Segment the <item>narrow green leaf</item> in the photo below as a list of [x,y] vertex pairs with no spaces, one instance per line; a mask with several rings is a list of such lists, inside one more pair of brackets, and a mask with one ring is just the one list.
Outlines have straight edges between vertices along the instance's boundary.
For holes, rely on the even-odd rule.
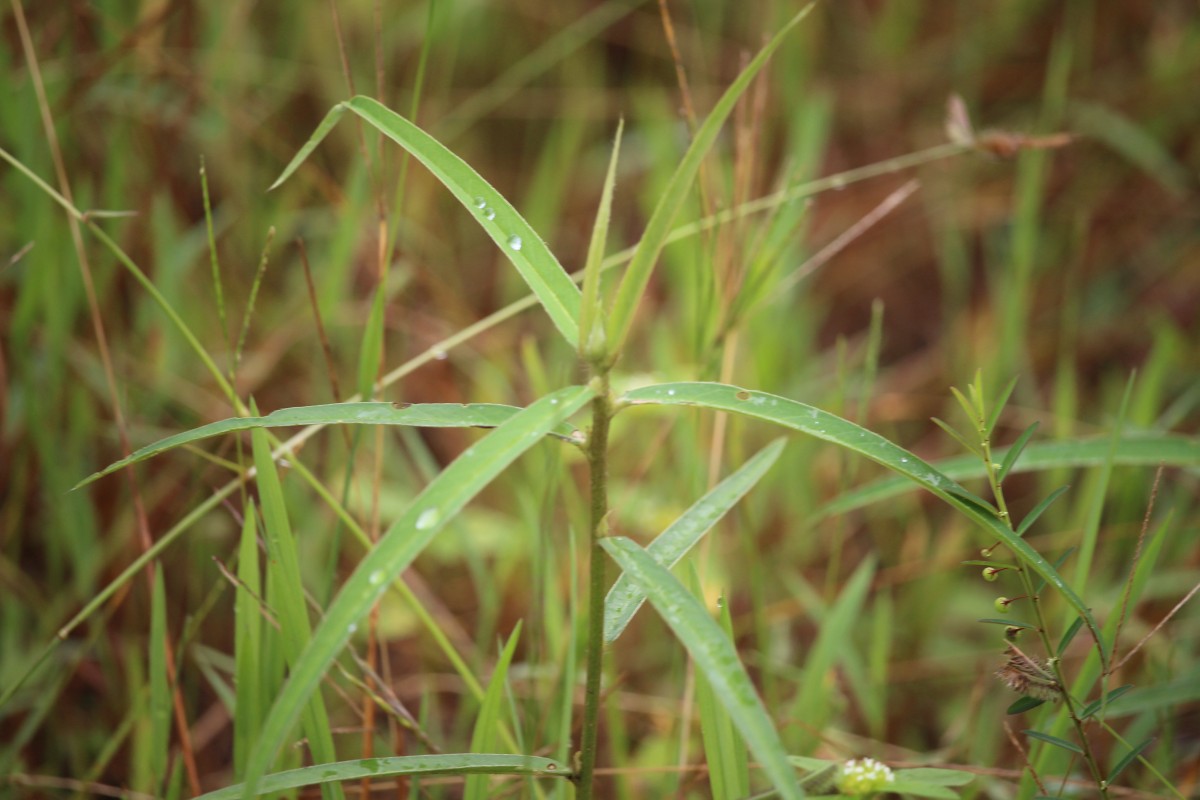
[[1082,756],[1083,752],[1082,748],[1076,744],[1058,737],[1032,730],[1023,730],[1022,733],[1031,738],[1045,742],[1054,746],[1074,753]]
[[[950,391],[959,404],[967,418],[974,426],[981,424],[981,411],[977,412],[974,402],[965,396],[955,387],[950,387]],[[972,399],[976,395],[972,392]]]
[[1084,621],[1081,617],[1077,617],[1073,623],[1069,627],[1062,637],[1057,648],[1056,653],[1060,658],[1062,656],[1078,632],[1083,627]]
[[297,719],[300,707],[315,693],[322,676],[352,634],[356,626],[391,583],[417,556],[449,520],[513,461],[590,400],[595,393],[588,387],[569,387],[542,398],[507,421],[454,461],[428,485],[362,560],[331,603],[311,641],[292,668],[290,676],[272,706],[246,771],[245,797],[253,797],[260,781]]
[[166,657],[168,644],[167,633],[165,589],[161,564],[155,564],[151,604],[151,614],[148,647],[148,676],[150,687],[150,702],[148,711],[151,729],[150,740],[150,772],[153,778],[156,793],[160,793],[165,785],[170,742],[171,697]]
[[948,423],[936,417],[930,419],[939,427],[959,443],[967,451],[981,457],[983,452],[978,443],[970,440],[958,431]]
[[234,682],[236,693],[234,712],[234,752],[235,774],[240,777],[243,773],[253,743],[257,738],[263,715],[267,695],[262,684],[262,647],[261,584],[257,538],[257,511],[252,498],[246,506],[238,559],[238,584],[235,605],[235,663]]
[[1036,421],[1026,428],[1005,454],[998,471],[998,479],[1001,483],[1005,478],[1038,428],[1040,423]]
[[[668,568],[674,566],[765,474],[777,460],[785,444],[785,440],[778,439],[760,451],[742,466],[696,502],[647,546],[646,551],[660,564]],[[605,606],[604,638],[606,643],[614,642],[623,632],[634,615],[645,601],[645,592],[623,573],[614,583],[607,596]]]
[[[733,800],[746,797],[750,791],[746,747],[738,738],[731,719],[702,673],[695,675],[695,690],[709,782],[713,800]],[[694,562],[688,562],[688,589],[703,604],[704,593]],[[720,624],[725,636],[732,642],[732,623],[727,604],[722,599],[718,601]]]
[[739,98],[787,35],[814,7],[810,3],[781,28],[778,32],[759,52],[727,90],[698,129],[692,142],[661,195],[618,288],[611,313],[609,332],[612,344],[608,351],[615,356],[619,354],[628,335],[636,309],[644,293],[657,259],[671,232],[671,226],[687,198],[704,157],[716,139],[720,129]]
[[383,343],[384,314],[386,305],[386,296],[382,286],[378,286],[375,291],[370,313],[363,329],[358,365],[357,390],[361,397],[369,399],[375,397],[375,383],[380,371]]
[[1194,667],[1185,671],[1174,679],[1155,685],[1134,690],[1109,705],[1106,711],[1106,718],[1111,718],[1167,709],[1200,700],[1200,667]]
[[[1075,551],[1076,547],[1072,546],[1062,553],[1053,563],[1053,569],[1060,572],[1063,566]],[[1035,584],[1035,593],[1040,594],[1044,589],[1046,582],[1044,578],[1039,577]]]
[[796,706],[810,715],[818,729],[822,726],[829,707],[828,696],[828,677],[830,672],[844,655],[855,623],[860,616],[875,570],[874,557],[867,557],[846,582],[833,605],[819,622],[818,634],[808,653],[797,694]]
[[609,537],[601,540],[601,544],[633,580],[642,585],[651,603],[689,653],[697,666],[701,670],[766,774],[783,798],[794,800],[804,796],[778,734],[732,644],[706,610],[673,575],[633,541],[623,537]]
[[[252,430],[252,450],[257,473],[256,478],[270,559],[268,569],[274,575],[277,592],[272,598],[278,618],[283,653],[289,667],[294,670],[311,638],[311,631],[298,556],[280,482],[265,430]],[[313,692],[296,702],[293,719],[303,716],[303,726],[314,760],[320,762],[336,761],[336,752],[332,737],[332,730],[320,692]],[[322,787],[326,797],[342,798],[340,786]],[[262,764],[262,772],[266,772],[274,758],[274,753]],[[253,767],[253,754],[247,766],[247,775]]]
[[1030,512],[1025,516],[1016,531],[1016,536],[1023,536],[1032,526],[1043,513],[1063,494],[1071,487],[1066,486],[1058,488],[1045,498]]
[[1156,737],[1149,737],[1134,747],[1127,753],[1114,765],[1110,771],[1107,779],[1110,784],[1152,744],[1154,743]]
[[[1112,463],[1122,466],[1164,466],[1195,469],[1200,467],[1200,438],[1158,433],[1125,435],[1117,444]],[[1025,473],[1065,468],[1080,468],[1096,466],[1105,462],[1112,443],[1110,437],[1033,443],[1029,445],[1013,469],[1013,473]],[[876,503],[885,501],[911,490],[913,484],[904,478],[887,477],[845,493],[815,511],[816,520],[839,515]],[[986,476],[984,467],[975,456],[959,456],[936,462],[934,466],[943,474],[955,480],[978,479]],[[1009,450],[1003,448],[993,451],[993,456],[1002,460]]]
[[311,136],[307,143],[300,149],[273,184],[267,190],[273,191],[288,179],[310,155],[336,125],[346,109],[345,104],[339,103],[330,110]]
[[[371,758],[321,764],[262,776],[257,788],[263,795],[308,786],[368,778],[383,778],[402,775],[460,775],[481,774],[504,775],[526,775],[534,777],[571,777],[571,771],[562,763],[548,758],[517,755],[470,753]],[[244,796],[245,784],[238,784],[199,796],[198,800],[234,800]]]
[[[1003,411],[1018,381],[1017,377],[1013,377],[994,401],[992,407],[992,411],[986,422],[985,431],[987,437],[991,438],[1000,415]],[[1030,427],[1036,427],[1036,423]],[[1029,433],[1028,428],[1026,433]]]
[[1086,706],[1079,713],[1080,719],[1086,719],[1092,716],[1101,709],[1102,705],[1110,704],[1114,700],[1134,688],[1134,684],[1126,684],[1111,690],[1103,700],[1099,699],[1093,701]]
[[1045,704],[1046,700],[1027,696],[1022,696],[1008,707],[1006,711],[1006,715],[1017,715],[1033,709]]
[[[213,423],[167,437],[138,450],[129,456],[84,479],[75,488],[79,488],[128,465],[142,461],[174,448],[224,433],[261,428],[341,424],[396,425],[419,427],[468,427],[493,428],[512,418],[521,409],[501,404],[467,404],[445,403],[411,405],[385,402],[348,402],[297,407],[281,409],[264,416],[236,417]],[[553,429],[551,435],[577,442],[583,441],[583,435],[574,427],[564,422]]]
[[[628,392],[622,399],[625,404],[693,405],[730,412],[761,419],[831,442],[875,461],[919,484],[972,519],[993,538],[1001,540],[1014,554],[1056,589],[1084,620],[1098,644],[1102,642],[1100,630],[1089,609],[1049,562],[999,520],[985,501],[975,496],[920,458],[878,435],[837,416],[808,405],[766,393],[715,383],[675,383],[645,387]],[[1099,649],[1102,663],[1107,666],[1108,651],[1101,643]]]
[[[472,736],[471,752],[490,752],[494,747],[500,723],[500,713],[509,666],[519,638],[521,623],[518,621],[494,668],[490,682],[481,704]],[[489,780],[486,774],[468,776],[463,797],[467,800],[487,800],[489,789]]]
[[624,122],[622,117],[619,121],[599,206],[594,224],[585,266],[580,310],[578,350],[582,359],[603,358],[607,353],[607,322],[601,308],[599,289],[611,211],[611,205]]
[[336,122],[341,110],[350,110],[413,155],[439,180],[472,215],[501,251],[516,268],[564,337],[573,347],[578,343],[579,291],[544,242],[510,203],[467,163],[423,130],[372,98],[358,95],[336,106],[271,188],[275,188],[292,173],[320,142]]

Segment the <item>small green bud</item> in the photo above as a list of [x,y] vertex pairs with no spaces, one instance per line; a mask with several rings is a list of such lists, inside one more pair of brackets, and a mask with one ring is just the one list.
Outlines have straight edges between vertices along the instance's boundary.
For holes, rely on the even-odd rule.
[[995,599],[994,604],[996,611],[1003,614],[1008,613],[1011,600],[1009,598],[1001,596]]
[[999,576],[1000,570],[993,567],[985,567],[982,572],[982,576],[985,581],[992,582],[996,581]]

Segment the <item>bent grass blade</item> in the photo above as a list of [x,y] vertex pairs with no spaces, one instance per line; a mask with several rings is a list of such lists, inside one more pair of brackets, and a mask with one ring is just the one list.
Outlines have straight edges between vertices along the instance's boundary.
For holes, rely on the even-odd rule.
[[1098,625],[1089,609],[1053,566],[1027,543],[1001,522],[989,505],[920,458],[877,434],[821,409],[774,395],[723,384],[698,382],[664,384],[640,388],[627,393],[620,399],[623,404],[658,404],[699,406],[754,417],[814,436],[862,455],[913,481],[956,508],[987,531],[990,537],[1001,540],[1014,554],[1055,588],[1085,622],[1097,644],[1104,667],[1108,662],[1108,653]]
[[781,797],[792,800],[804,797],[804,793],[773,723],[744,668],[732,643],[716,621],[678,579],[635,542],[624,537],[609,537],[601,540],[601,545],[621,567],[645,592],[652,605],[687,650],[742,735],[749,750],[754,754]]
[[[778,459],[786,442],[779,438],[763,449],[696,502],[648,545],[645,550],[660,564],[669,569],[677,563],[766,473]],[[604,641],[611,644],[621,635],[646,598],[645,591],[635,582],[623,573],[614,583],[607,596],[605,606]]]
[[[387,402],[349,402],[280,409],[267,415],[230,418],[167,437],[140,449],[81,481],[73,488],[78,489],[106,475],[174,448],[225,433],[261,428],[339,424],[398,425],[418,427],[465,427],[494,428],[509,420],[522,409],[500,404],[470,404],[442,403],[411,405],[406,406]],[[562,423],[554,428],[549,434],[572,441],[581,441],[582,434],[572,426]]]
[[351,111],[406,150],[430,171],[472,215],[505,256],[516,268],[569,344],[577,346],[580,292],[543,240],[507,200],[466,162],[416,125],[372,98],[356,96],[334,107],[270,188],[278,187],[301,165],[337,123],[345,111]]

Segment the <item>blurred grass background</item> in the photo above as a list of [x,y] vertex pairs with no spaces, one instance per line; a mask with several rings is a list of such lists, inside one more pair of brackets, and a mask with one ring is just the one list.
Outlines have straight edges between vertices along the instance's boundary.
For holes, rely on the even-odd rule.
[[[1035,419],[1048,440],[1109,433],[1132,371],[1138,372],[1122,429],[1197,435],[1200,397],[1200,135],[1200,24],[1194,3],[1006,2],[894,3],[849,0],[821,5],[779,52],[710,160],[689,219],[806,180],[939,145],[947,95],[961,94],[980,128],[1079,135],[1069,147],[1000,160],[969,154],[863,182],[668,247],[621,370],[632,379],[717,379],[770,391],[848,415],[932,460],[956,451],[928,417],[952,415],[948,391],[982,368],[992,387],[1020,378],[1002,429],[1009,439]],[[525,293],[522,284],[467,213],[419,166],[406,171],[398,150],[344,124],[282,190],[263,193],[330,107],[350,95],[330,4],[152,2],[101,4],[70,1],[25,8],[76,207],[136,212],[103,223],[226,370],[270,227],[276,229],[236,385],[264,410],[343,399],[351,394],[376,275],[380,197],[391,220],[385,367],[396,366]],[[728,595],[739,646],[793,749],[1021,769],[1003,729],[995,631],[973,621],[990,613],[993,590],[957,564],[989,543],[916,494],[831,519],[819,506],[878,473],[808,441],[794,440],[773,472],[715,533],[706,584]],[[658,6],[649,2],[369,3],[335,3],[353,88],[415,118],[511,199],[569,269],[581,268],[617,117],[627,120],[610,248],[632,245],[687,142],[681,94]],[[119,477],[71,494],[76,481],[123,455],[67,219],[45,194],[7,165],[0,173],[0,588],[0,685],[11,685],[61,624],[141,552],[130,485]],[[544,446],[507,474],[418,561],[421,592],[482,676],[517,619],[527,620],[512,679],[530,751],[562,747],[551,725],[538,725],[572,636],[571,579],[584,507],[575,457]],[[139,580],[59,648],[3,714],[0,770],[138,787],[150,593]],[[181,686],[202,782],[212,789],[230,776],[228,676],[233,590],[212,561],[232,559],[241,523],[236,503],[204,516],[162,559]],[[128,273],[85,231],[84,240],[132,446],[233,414],[200,362]],[[705,490],[715,451],[724,475],[774,435],[751,422],[731,421],[717,450],[711,416],[628,412],[614,428],[615,525],[644,542]],[[684,658],[646,613],[616,648],[606,750],[612,792],[706,791],[697,771],[636,772],[698,758],[679,753]],[[1116,607],[1148,502],[1153,466],[1044,472],[1012,481],[1008,498],[1022,513],[1064,482],[1074,488],[1035,528],[1033,542],[1055,558],[1098,523],[1102,527],[1088,598],[1102,616]],[[537,312],[527,312],[423,367],[386,391],[385,400],[522,403],[580,377],[574,357]],[[1170,702],[1129,717],[1126,724],[1163,734],[1151,757],[1183,786],[1195,785],[1200,739],[1196,612],[1186,608],[1131,667],[1130,682],[1180,685]],[[702,116],[747,58],[791,11],[788,3],[669,3],[693,103]],[[380,612],[393,688],[447,750],[466,749],[473,712],[460,684],[399,602]],[[1165,472],[1151,528],[1168,526],[1155,578],[1124,632],[1136,643],[1198,579],[1196,470]],[[386,433],[383,488],[372,494],[373,442],[358,447],[348,506],[366,520],[376,499],[386,521],[477,432]],[[753,261],[773,286],[912,176],[920,191],[807,279],[768,294],[725,351],[714,340],[722,276]],[[54,164],[13,12],[5,7],[0,38],[7,88],[0,110],[0,145],[51,183]],[[136,472],[150,531],[159,536],[230,477],[229,465],[175,452]],[[319,602],[359,554],[323,504],[294,479],[285,484],[311,591]],[[843,654],[819,679],[820,701],[802,695],[802,666],[840,585],[872,553],[879,567]],[[324,432],[301,458],[337,488],[350,455],[339,432]],[[205,159],[226,313],[221,322],[210,268],[199,168]],[[328,375],[295,240],[304,240],[337,378]],[[354,704],[338,701],[339,753],[356,753]],[[874,313],[879,331],[878,371],[868,342]],[[207,450],[236,460],[232,438]]]

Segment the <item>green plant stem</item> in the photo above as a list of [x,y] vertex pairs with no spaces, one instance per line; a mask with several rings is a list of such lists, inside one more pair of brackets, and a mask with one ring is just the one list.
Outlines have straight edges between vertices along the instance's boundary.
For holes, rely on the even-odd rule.
[[601,368],[593,379],[596,396],[592,402],[593,421],[587,449],[590,474],[591,509],[590,530],[589,587],[585,700],[580,753],[577,797],[581,800],[590,800],[593,796],[593,780],[597,751],[603,645],[603,631],[607,556],[599,544],[607,534],[608,501],[607,484],[607,454],[609,425],[613,410],[607,369]]
[[[1048,656],[1056,679],[1061,689],[1066,709],[1078,736],[1083,753],[1083,757],[1095,781],[1101,797],[1108,798],[1107,783],[1093,752],[1082,721],[1078,715],[1075,700],[1066,689],[1067,683],[1062,672],[1059,658],[1054,655],[1053,645],[1050,639],[1040,601],[1028,569],[1018,562],[1016,568],[1034,612],[1038,635]],[[999,517],[1010,530],[1014,530],[1012,521],[1008,512],[1001,483],[998,479],[990,446],[990,438],[986,435],[985,422],[978,419],[978,429],[981,435],[981,449],[989,483],[995,499]]]

